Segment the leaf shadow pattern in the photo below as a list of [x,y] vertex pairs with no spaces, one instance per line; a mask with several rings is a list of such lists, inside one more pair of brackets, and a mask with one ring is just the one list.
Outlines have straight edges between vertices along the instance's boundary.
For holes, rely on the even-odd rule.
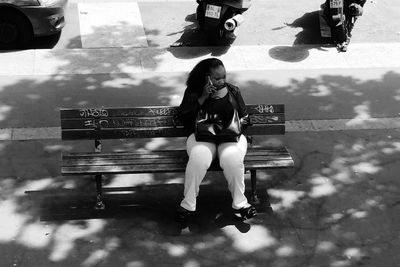
[[[128,266],[183,266],[187,264],[211,266],[219,265],[234,266],[239,262],[254,266],[326,266],[377,265],[396,266],[396,258],[387,256],[397,252],[399,226],[399,182],[397,178],[400,155],[400,135],[398,129],[383,129],[374,131],[316,132],[303,133],[291,132],[280,138],[303,163],[302,167],[295,170],[276,170],[259,173],[260,191],[268,190],[275,213],[263,213],[239,226],[230,216],[215,225],[208,224],[230,206],[230,197],[222,174],[209,174],[199,194],[200,230],[186,235],[175,232],[173,214],[182,192],[182,174],[167,174],[107,177],[105,185],[111,187],[128,187],[128,192],[109,193],[111,210],[98,214],[90,210],[94,186],[90,177],[60,177],[59,172],[59,156],[62,151],[91,150],[93,144],[83,142],[63,143],[59,140],[0,141],[1,196],[0,209],[2,216],[0,235],[0,247],[5,265],[21,265],[28,262],[30,266],[99,266],[103,265]],[[124,73],[64,75],[45,76],[38,79],[18,77],[0,90],[1,126],[18,127],[24,125],[59,126],[58,107],[159,105],[175,103],[171,95],[181,95],[183,91],[174,87],[184,87],[184,78],[178,76],[167,82],[161,75],[141,76]],[[302,80],[293,78],[286,86],[271,85],[266,81],[254,80],[240,84],[248,103],[281,102],[287,106],[287,120],[300,119],[307,110],[316,116],[327,118],[337,118],[344,113],[362,125],[364,120],[398,112],[400,75],[392,71],[386,71],[378,78],[361,80],[350,75],[323,75]],[[116,140],[104,146],[108,150],[182,148],[183,140]],[[25,190],[52,191],[43,200],[24,194]],[[256,139],[260,145],[271,143],[270,137]],[[91,60],[90,54],[81,54],[81,60]],[[46,221],[38,221],[42,214],[52,218]],[[61,216],[63,211],[67,216],[80,215],[70,220]],[[313,100],[311,105],[303,106],[306,98]],[[37,110],[36,114],[26,114],[25,110]],[[42,105],[43,111],[33,108]],[[35,256],[36,262],[29,262]]]

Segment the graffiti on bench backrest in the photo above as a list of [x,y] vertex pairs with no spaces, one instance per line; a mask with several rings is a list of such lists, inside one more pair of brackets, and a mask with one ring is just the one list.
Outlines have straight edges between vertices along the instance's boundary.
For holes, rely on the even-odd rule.
[[168,115],[173,115],[175,114],[174,109],[168,108],[150,108],[148,112],[153,115],[166,116],[164,115],[170,116]]
[[83,121],[84,127],[91,128],[124,128],[147,127],[174,127],[174,123],[172,118],[116,118],[92,119],[88,119]]
[[258,105],[255,109],[260,113],[274,113],[274,107],[271,105]]
[[100,109],[90,108],[88,109],[81,109],[79,110],[81,118],[82,117],[108,117],[108,110],[104,109]]

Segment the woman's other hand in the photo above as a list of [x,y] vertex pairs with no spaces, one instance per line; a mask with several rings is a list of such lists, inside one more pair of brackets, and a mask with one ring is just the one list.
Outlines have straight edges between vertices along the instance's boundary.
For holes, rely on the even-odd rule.
[[247,116],[240,118],[240,123],[241,121],[242,126],[250,126],[251,124],[250,118],[249,115],[245,115]]

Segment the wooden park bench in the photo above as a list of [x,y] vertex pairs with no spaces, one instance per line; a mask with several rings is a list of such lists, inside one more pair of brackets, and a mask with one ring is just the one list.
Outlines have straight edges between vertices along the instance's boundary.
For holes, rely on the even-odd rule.
[[[153,138],[162,137],[167,138],[184,137],[185,133],[182,123],[176,119],[178,107],[168,106],[156,106],[152,107],[102,108],[60,109],[62,140],[94,140],[94,151],[66,153],[62,155],[61,175],[94,175],[96,180],[97,196],[96,208],[101,209],[105,208],[102,195],[102,176],[115,174],[184,172],[188,158],[185,150],[162,150],[144,151],[106,152],[101,152],[101,139],[108,139]],[[285,147],[263,147],[250,145],[244,161],[246,171],[250,171],[251,181],[251,202],[256,203],[258,199],[256,189],[256,172],[263,169],[292,167],[294,163],[290,154]],[[251,124],[244,132],[248,139],[252,141],[252,135],[280,135],[285,133],[285,126],[284,105],[273,105],[262,104],[258,105],[247,105]],[[217,161],[214,161],[209,170],[221,170]]]

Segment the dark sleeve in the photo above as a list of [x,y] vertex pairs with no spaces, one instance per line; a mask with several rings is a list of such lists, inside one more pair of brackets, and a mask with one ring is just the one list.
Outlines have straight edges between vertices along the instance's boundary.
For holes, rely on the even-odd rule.
[[238,104],[238,109],[239,117],[242,118],[247,116],[248,114],[247,110],[246,105],[240,91],[238,87],[237,88],[236,86],[235,91],[236,100]]
[[200,105],[198,102],[198,97],[196,94],[190,93],[186,90],[184,94],[183,98],[178,110],[178,117],[182,122],[183,123],[188,135],[189,135],[194,132],[194,125],[197,114],[199,109],[200,109]]

